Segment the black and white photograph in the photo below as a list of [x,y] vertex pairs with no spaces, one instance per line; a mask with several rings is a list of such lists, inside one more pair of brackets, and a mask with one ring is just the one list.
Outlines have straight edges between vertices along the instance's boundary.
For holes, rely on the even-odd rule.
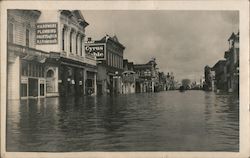
[[246,145],[249,131],[248,127],[242,128],[248,123],[249,116],[245,116],[249,103],[249,42],[249,29],[242,28],[241,17],[246,11],[239,9],[203,9],[191,9],[160,9],[161,3],[154,4],[155,9],[118,9],[110,9],[79,7],[74,3],[76,7],[58,7],[51,8],[34,6],[33,8],[6,7],[6,20],[0,24],[6,26],[6,41],[1,40],[1,44],[5,46],[5,64],[6,77],[2,78],[1,85],[5,84],[6,100],[4,120],[4,130],[5,134],[1,133],[1,141],[6,143],[0,148],[7,153],[59,153],[78,152],[82,153],[91,152],[120,153],[135,152],[207,152],[230,153],[236,157],[247,157],[246,152],[249,153],[249,149]]

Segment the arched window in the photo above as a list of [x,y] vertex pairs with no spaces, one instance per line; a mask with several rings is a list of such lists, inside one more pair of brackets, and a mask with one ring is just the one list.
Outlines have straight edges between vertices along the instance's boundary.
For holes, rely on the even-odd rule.
[[54,77],[54,71],[52,70],[48,70],[47,73],[47,77],[50,78]]

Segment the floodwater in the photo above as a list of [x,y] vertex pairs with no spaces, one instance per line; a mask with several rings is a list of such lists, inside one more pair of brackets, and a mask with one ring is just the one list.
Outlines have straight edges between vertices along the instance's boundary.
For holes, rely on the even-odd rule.
[[106,96],[75,98],[57,98],[35,99],[16,101],[9,101],[7,108],[7,151],[102,151],[235,151],[239,151],[239,101],[237,96],[226,94],[215,94],[214,92],[194,91],[178,92],[180,91],[166,91],[157,93],[143,93],[113,96],[114,97]]

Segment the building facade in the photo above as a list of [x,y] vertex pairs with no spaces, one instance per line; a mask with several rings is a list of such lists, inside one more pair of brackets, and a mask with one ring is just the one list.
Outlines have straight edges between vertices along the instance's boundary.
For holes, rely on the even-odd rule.
[[211,67],[207,66],[205,66],[204,71],[205,81],[203,85],[203,89],[207,91],[212,91],[214,90],[214,86],[215,72],[213,71]]
[[108,35],[106,35],[100,40],[93,41],[90,37],[86,43],[86,48],[85,46],[86,51],[90,54],[94,54],[96,56],[98,64],[97,65],[97,92],[99,95],[116,94],[121,94],[122,92],[122,83],[123,61],[123,54],[125,47],[119,42],[117,37],[115,36],[112,37]]
[[136,85],[136,80],[138,76],[136,75],[134,71],[134,67],[133,62],[128,62],[128,60],[126,59],[124,60],[123,61],[123,70],[124,70],[122,74],[122,94],[127,94],[134,93],[136,92],[135,83]]
[[155,57],[148,62],[149,63],[143,64],[134,64],[134,70],[138,76],[138,78],[136,81],[136,92],[155,92],[159,83],[159,79],[157,70],[156,66],[156,64],[157,66]]
[[[83,95],[90,91],[89,94],[96,94],[96,89],[95,83],[96,75],[96,61],[94,56],[85,55],[84,46],[85,28],[88,24],[79,11],[59,10],[44,11],[32,10],[8,10],[8,48],[7,52],[8,56],[8,93],[9,99],[17,99],[47,97],[53,96],[76,95],[76,94]],[[92,90],[87,90],[88,86]]]
[[219,92],[220,91],[226,91],[227,89],[226,77],[225,70],[226,61],[224,60],[219,60],[212,68],[213,71],[215,71],[215,90]]
[[226,76],[227,88],[228,92],[239,92],[239,31],[237,34],[233,33],[232,34],[228,40],[229,44],[229,50],[225,52],[224,57],[226,59],[225,70]]
[[223,91],[239,93],[239,31],[237,34],[233,33],[231,35],[228,40],[229,44],[229,48],[224,54],[224,60],[220,60],[213,66],[212,70],[215,71],[215,90],[220,91],[222,90]]
[[37,21],[41,14],[41,12],[37,10],[8,10],[7,14],[8,18],[7,29],[8,34],[7,39],[8,42],[7,47],[7,69],[8,78],[7,82],[8,92],[8,99],[14,99],[40,97],[44,97],[50,92],[46,87],[47,78],[45,72],[48,64],[54,65],[54,62],[52,60],[48,61],[47,59],[50,58],[50,54],[44,51],[36,49],[36,43],[35,39],[36,33],[36,25]]

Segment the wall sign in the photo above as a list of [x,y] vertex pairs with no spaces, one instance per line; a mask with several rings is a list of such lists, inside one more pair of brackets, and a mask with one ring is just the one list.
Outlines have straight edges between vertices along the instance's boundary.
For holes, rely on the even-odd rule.
[[56,23],[39,23],[37,24],[36,25],[36,44],[40,45],[53,44],[57,44],[58,42],[58,24]]
[[91,54],[95,55],[97,60],[105,60],[106,49],[106,45],[104,44],[99,43],[101,44],[94,44],[86,43],[85,46],[85,52]]

